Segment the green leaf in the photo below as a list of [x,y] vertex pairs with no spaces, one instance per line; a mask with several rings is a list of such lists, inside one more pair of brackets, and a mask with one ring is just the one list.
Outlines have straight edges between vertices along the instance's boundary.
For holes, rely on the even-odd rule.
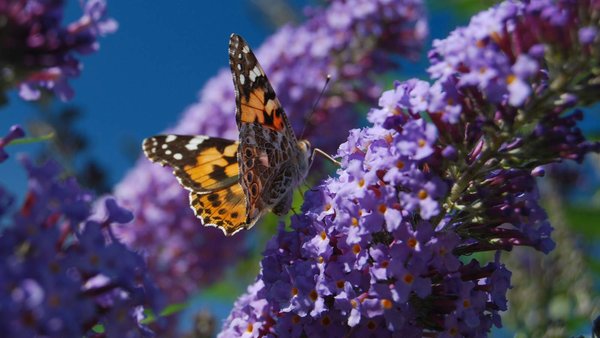
[[[171,304],[161,311],[158,317],[166,317],[182,311],[188,307],[189,303],[174,303],[176,304]],[[143,324],[149,324],[155,321],[157,317],[151,309],[144,309],[144,313],[146,318],[140,322]]]
[[574,229],[582,234],[590,240],[600,238],[600,226],[597,225],[597,220],[600,219],[600,208],[590,206],[568,205],[565,208],[565,212],[567,223]]
[[427,7],[434,11],[451,12],[456,15],[464,19],[468,18],[479,12],[488,8],[499,2],[494,0],[459,0],[437,1],[433,1],[429,0],[427,3]]
[[13,145],[30,144],[48,141],[55,137],[55,133],[53,132],[48,133],[48,134],[36,137],[32,137],[16,139],[10,142],[8,145]]
[[160,316],[165,317],[184,310],[188,307],[188,303],[183,302],[185,303],[177,303],[168,305],[160,314]]
[[97,324],[92,327],[92,331],[96,333],[100,334],[104,333],[105,330],[103,325],[101,324]]
[[239,288],[233,283],[228,281],[225,281],[213,284],[210,288],[202,290],[205,296],[215,297],[221,299],[234,301],[236,299],[240,292]]

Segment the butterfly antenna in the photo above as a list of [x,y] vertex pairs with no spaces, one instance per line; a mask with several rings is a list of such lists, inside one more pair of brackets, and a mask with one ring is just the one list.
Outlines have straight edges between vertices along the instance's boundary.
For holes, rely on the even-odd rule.
[[314,148],[313,151],[313,153],[311,157],[311,162],[313,161],[315,154],[319,154],[333,163],[340,167],[343,165],[338,161],[333,158],[333,157],[322,150],[318,148]]
[[325,91],[327,87],[327,86],[331,79],[331,75],[329,73],[326,78],[326,81],[317,99],[313,105],[313,106],[309,115],[307,115],[304,119],[304,125],[299,139],[302,139],[304,133],[307,125],[309,121]]

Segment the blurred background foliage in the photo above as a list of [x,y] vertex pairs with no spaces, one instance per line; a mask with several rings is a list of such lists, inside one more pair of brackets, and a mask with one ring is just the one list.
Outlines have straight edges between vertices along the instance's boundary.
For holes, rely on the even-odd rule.
[[[517,248],[506,257],[513,275],[509,309],[503,319],[506,328],[494,331],[494,337],[564,337],[591,334],[591,322],[600,312],[600,225],[600,156],[590,156],[582,166],[565,163],[548,168],[546,177],[540,179],[540,191],[555,230],[553,236],[558,246],[550,255],[544,256],[527,248]],[[190,93],[178,98],[180,106],[169,107],[164,117],[152,112],[150,119],[133,123],[109,110],[95,111],[129,104],[116,99],[99,108],[94,108],[94,102],[107,99],[103,97],[88,101],[89,106],[81,104],[86,99],[85,90],[78,89],[82,99],[67,104],[59,102],[49,96],[36,103],[22,103],[14,96],[9,97],[10,102],[0,119],[0,124],[5,125],[25,115],[28,121],[26,125],[29,135],[34,137],[54,135],[50,141],[28,145],[14,145],[15,151],[33,152],[38,159],[54,157],[85,186],[100,195],[111,191],[111,187],[140,156],[140,139],[163,129],[175,121],[176,112],[194,100]],[[179,306],[173,315],[180,316],[180,330],[188,338],[210,337],[216,333],[235,300],[254,279],[258,272],[261,253],[282,220],[271,214],[247,236],[251,250],[244,260],[230,268],[222,280],[201,292],[183,306]],[[282,25],[302,21],[303,6],[319,2],[292,0],[250,0],[228,6],[239,6],[236,13],[245,15],[246,31],[240,31],[253,42],[259,42]],[[431,39],[444,37],[457,26],[466,24],[472,15],[493,5],[493,0],[460,0],[442,1],[428,0]],[[218,69],[216,62],[204,62],[205,54],[218,61],[219,68],[226,64],[226,41],[224,37],[218,45],[206,44],[200,48],[204,55],[184,58],[166,66],[181,67],[177,72],[200,67],[203,74],[195,80],[184,80],[197,88]],[[403,68],[397,73],[385,75],[381,80],[388,89],[394,80],[412,77],[424,77],[427,66],[425,51],[420,60],[412,63],[402,60]],[[582,129],[591,139],[598,139],[600,135],[599,107],[588,107]],[[115,36],[127,35],[132,19],[126,11],[127,7],[117,1],[109,1],[111,11],[122,26]],[[86,119],[90,114],[104,114],[112,123],[113,128],[101,129],[100,124]],[[112,39],[107,39],[106,50],[86,63],[86,68],[94,69],[97,60],[111,53]],[[9,186],[16,193],[24,191],[25,177],[17,177]],[[203,37],[175,36],[179,43],[202,43]],[[132,119],[139,120],[147,113],[146,106],[156,100],[148,99]],[[7,178],[18,173],[8,165],[0,169],[0,175]],[[325,177],[314,177],[300,189],[305,190]],[[294,209],[299,211],[302,201],[300,194],[295,194]],[[133,71],[130,86],[138,86]],[[160,82],[162,69],[154,76]],[[85,78],[94,77],[86,70]],[[144,93],[147,88],[133,89]],[[224,32],[234,28],[223,27]],[[150,56],[154,63],[157,56]]]

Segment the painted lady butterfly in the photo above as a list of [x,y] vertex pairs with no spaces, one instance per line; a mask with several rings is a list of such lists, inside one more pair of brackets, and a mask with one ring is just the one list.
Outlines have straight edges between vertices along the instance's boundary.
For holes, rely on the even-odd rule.
[[236,120],[239,131],[239,142],[209,136],[159,135],[143,140],[144,153],[151,161],[172,167],[175,175],[183,187],[190,191],[190,204],[196,215],[205,225],[218,227],[227,235],[232,235],[241,230],[251,228],[261,216],[272,210],[276,215],[285,215],[290,210],[294,191],[305,179],[314,156],[309,141],[297,140],[284,111],[262,68],[246,42],[238,35],[232,33],[229,43],[229,57],[236,95]]

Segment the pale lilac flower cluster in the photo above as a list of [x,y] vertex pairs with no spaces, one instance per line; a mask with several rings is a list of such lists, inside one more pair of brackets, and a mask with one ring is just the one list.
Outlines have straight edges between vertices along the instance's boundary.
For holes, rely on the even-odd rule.
[[75,54],[89,54],[99,49],[97,38],[116,31],[117,25],[115,21],[107,17],[105,0],[90,0],[82,1],[83,15],[76,21],[64,27],[60,25],[63,18],[64,0],[0,0],[0,50],[0,88],[20,87],[20,96],[27,100],[37,100],[41,94],[41,89],[50,90],[64,101],[73,97],[73,91],[68,83],[68,79],[80,75],[81,65]]
[[101,323],[106,337],[139,337],[152,335],[150,330],[139,322],[144,318],[142,311],[146,308],[158,312],[163,305],[161,297],[148,276],[143,259],[139,254],[133,252],[115,238],[110,229],[110,224],[130,222],[132,218],[132,213],[122,208],[111,198],[105,199],[101,209],[103,216],[93,212],[91,206],[92,196],[80,188],[73,178],[61,179],[61,168],[52,161],[37,167],[26,158],[22,160],[29,176],[29,189],[23,206],[16,211],[12,205],[14,199],[0,187],[0,249],[0,332],[7,337],[94,337],[98,334],[94,327]]
[[[474,17],[469,26],[453,32],[448,39],[436,42],[431,54],[433,84],[415,79],[400,83],[381,95],[378,109],[372,109],[367,118],[374,126],[353,131],[339,150],[343,165],[335,177],[305,195],[303,214],[292,219],[291,232],[282,227],[266,248],[257,282],[238,301],[224,325],[221,336],[393,336],[486,337],[493,326],[501,327],[499,312],[507,309],[506,291],[510,288],[510,273],[500,261],[500,254],[516,245],[532,247],[547,254],[554,246],[546,213],[540,206],[535,177],[544,176],[542,165],[567,159],[581,161],[586,153],[600,150],[599,144],[587,141],[575,123],[582,118],[581,112],[565,113],[577,103],[584,103],[596,86],[588,71],[598,66],[596,58],[572,58],[582,74],[561,74],[561,70],[573,66],[559,57],[560,65],[552,65],[553,56],[598,49],[599,42],[589,25],[583,33],[577,25],[588,24],[600,8],[598,2],[588,10],[586,2],[540,0],[529,2],[505,2]],[[496,251],[495,259],[485,264],[465,257],[481,251]],[[579,40],[564,40],[566,34]]]
[[[379,91],[371,76],[393,68],[396,55],[414,56],[425,38],[424,11],[420,0],[384,1],[336,1],[330,2],[326,8],[312,11],[307,22],[298,27],[284,27],[255,52],[297,132],[306,124],[305,136],[315,145],[331,151],[342,141],[346,132],[358,119],[359,113],[354,106],[356,102],[374,100]],[[237,234],[235,239],[223,238],[221,231],[201,227],[188,205],[188,193],[180,187],[168,168],[162,168],[142,158],[139,163],[115,189],[115,193],[121,202],[135,212],[135,222],[119,229],[119,235],[134,247],[147,252],[150,268],[155,274],[161,288],[171,292],[171,300],[181,300],[192,291],[217,279],[225,267],[229,266],[245,252],[243,234]],[[185,134],[202,134],[237,139],[234,90],[229,72],[224,70],[201,90],[200,102],[190,107],[176,127],[168,131]],[[303,120],[310,111],[324,83],[327,74],[332,74],[332,84],[307,125]]]

